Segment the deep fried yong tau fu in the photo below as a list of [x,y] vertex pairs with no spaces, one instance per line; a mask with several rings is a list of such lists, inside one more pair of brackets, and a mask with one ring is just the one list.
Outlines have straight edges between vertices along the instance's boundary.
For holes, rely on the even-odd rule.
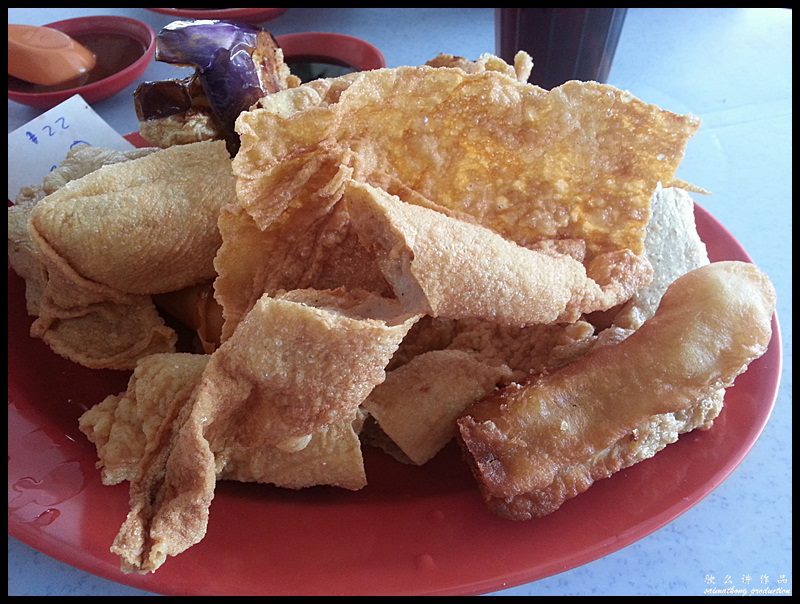
[[564,501],[588,489],[592,483],[651,456],[676,439],[679,433],[710,426],[721,406],[707,404],[709,397],[732,384],[735,377],[765,352],[771,337],[771,320],[775,306],[775,291],[767,277],[751,264],[720,261],[685,274],[669,287],[654,317],[619,345],[600,347],[554,373],[521,386],[513,385],[475,405],[458,421],[460,437],[475,476],[489,506],[500,515],[518,520],[546,515],[558,509]]
[[59,179],[46,178],[43,187],[44,197],[9,209],[9,254],[12,265],[26,280],[28,311],[37,316],[30,333],[41,338],[58,354],[91,368],[133,369],[137,360],[153,353],[174,351],[176,337],[157,312],[150,295],[179,290],[215,277],[213,259],[222,240],[216,225],[220,207],[234,199],[235,193],[230,159],[221,140],[181,146],[144,154],[138,151],[133,159],[90,148],[76,150],[57,171]]
[[[37,316],[33,331],[66,357],[92,367],[136,368],[125,392],[110,396],[84,413],[79,426],[96,448],[103,483],[130,481],[130,510],[112,546],[126,571],[149,572],[204,538],[217,479],[259,482],[290,488],[329,485],[357,491],[368,482],[360,446],[374,443],[406,463],[426,464],[457,434],[490,507],[508,518],[528,518],[551,512],[599,479],[655,454],[684,431],[709,427],[722,408],[724,389],[768,345],[775,294],[766,278],[749,264],[710,264],[693,219],[693,202],[673,176],[698,120],[653,107],[611,86],[573,81],[550,91],[526,84],[531,58],[520,52],[513,67],[488,54],[473,62],[443,54],[428,65],[355,73],[269,94],[240,114],[235,124],[242,145],[232,164],[221,141],[174,147],[137,157],[69,159],[40,188],[26,190],[19,206],[9,211],[9,253],[13,267],[26,278],[29,310]],[[155,307],[195,329],[207,354],[174,353],[175,336]]]

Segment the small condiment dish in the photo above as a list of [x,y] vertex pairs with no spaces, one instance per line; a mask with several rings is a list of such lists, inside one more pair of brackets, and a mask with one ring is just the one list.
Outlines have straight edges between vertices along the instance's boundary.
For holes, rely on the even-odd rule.
[[58,85],[50,86],[35,85],[12,77],[8,78],[8,99],[19,103],[43,109],[48,109],[79,93],[88,103],[96,102],[114,95],[135,82],[147,68],[155,51],[155,33],[147,24],[131,18],[111,16],[92,16],[65,20],[48,24],[44,26],[64,32],[94,53],[97,58],[97,63],[87,76]]

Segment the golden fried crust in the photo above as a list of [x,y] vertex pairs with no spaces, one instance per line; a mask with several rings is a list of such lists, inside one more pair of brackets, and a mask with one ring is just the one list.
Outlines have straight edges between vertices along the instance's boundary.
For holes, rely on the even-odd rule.
[[[523,248],[483,227],[451,218],[433,210],[406,203],[377,188],[352,181],[345,192],[346,207],[363,246],[375,254],[378,264],[397,297],[410,311],[448,318],[479,318],[517,326],[554,322],[559,318],[575,320],[582,313],[611,307],[621,300],[614,284],[607,291],[587,276],[585,267],[570,256],[547,253]],[[603,283],[617,283],[613,278]],[[635,283],[641,285],[647,281],[643,279]]]
[[[245,452],[271,447],[294,453],[308,448],[317,432],[320,450],[309,452],[305,457],[325,466],[319,455],[330,451],[337,433],[347,441],[345,460],[361,462],[353,428],[341,425],[352,421],[357,409],[375,385],[383,381],[385,365],[417,317],[402,313],[398,302],[363,293],[306,291],[289,292],[278,298],[262,297],[239,325],[236,331],[211,357],[188,405],[184,406],[174,421],[164,421],[151,454],[144,457],[131,487],[131,510],[111,549],[122,557],[124,570],[153,571],[169,556],[183,551],[204,537],[217,474],[223,474],[231,462],[230,476],[257,480],[276,463],[262,452],[248,461]],[[321,467],[309,467],[307,474],[287,478],[287,472],[273,474],[274,480],[287,486],[304,486],[301,481],[315,479],[325,473]],[[348,489],[363,486],[362,476],[338,469],[335,474]]]
[[[272,294],[280,290],[312,288],[319,289],[342,287],[368,290],[384,296],[391,291],[371,255],[359,242],[350,225],[349,216],[339,202],[345,182],[351,171],[340,166],[340,157],[321,150],[309,158],[288,161],[275,170],[265,172],[258,170],[248,178],[240,176],[237,185],[243,206],[232,204],[224,208],[218,221],[223,243],[214,261],[218,276],[214,285],[216,298],[222,307],[225,321],[222,335],[223,341],[231,335],[241,319],[264,293]],[[264,200],[260,205],[251,201],[259,199]]]
[[[423,66],[365,72],[353,77],[336,102],[327,102],[302,86],[264,98],[259,109],[241,114],[236,129],[242,136],[242,150],[234,162],[236,176],[248,178],[258,169],[266,170],[303,150],[313,149],[322,144],[347,148],[354,153],[354,178],[386,188],[389,181],[397,180],[440,206],[470,214],[481,224],[524,246],[545,239],[585,239],[589,257],[625,249],[639,255],[649,214],[649,199],[658,181],[669,183],[682,157],[686,142],[699,126],[695,118],[676,115],[640,101],[619,89],[595,83],[569,82],[549,92],[491,71],[467,75],[463,70]],[[302,96],[304,103],[291,100]]]
[[511,372],[507,366],[493,366],[482,361],[477,355],[455,350],[430,351],[416,357],[409,363],[387,374],[386,380],[375,388],[362,406],[377,420],[383,432],[416,464],[422,465],[437,454],[455,436],[455,420],[468,406],[493,391],[498,384],[510,377]]
[[208,355],[178,354],[153,354],[140,360],[129,382],[127,390],[118,396],[110,396],[84,413],[79,420],[79,428],[97,448],[98,458],[97,467],[101,469],[102,484],[110,485],[134,478],[137,467],[146,450],[153,447],[157,435],[166,417],[176,417],[176,411],[187,403],[208,361]]
[[[667,291],[655,316],[622,343],[598,348],[549,376],[542,377],[524,386],[511,386],[473,406],[458,422],[461,439],[475,475],[487,499],[514,519],[547,514],[558,508],[565,499],[585,490],[593,481],[625,466],[626,454],[634,464],[640,457],[634,444],[627,451],[614,448],[615,443],[658,415],[690,412],[705,400],[713,398],[718,389],[730,386],[736,376],[765,351],[771,336],[771,322],[776,297],[769,279],[750,263],[722,262],[699,268],[678,279]],[[659,447],[650,446],[653,455]]]
[[220,235],[215,227],[220,207],[234,199],[234,181],[224,143],[217,141],[176,147],[157,152],[135,160],[105,166],[78,180],[72,181],[37,204],[31,215],[30,227],[55,253],[62,262],[86,279],[125,293],[149,294],[175,290],[214,277],[213,258],[220,243]]

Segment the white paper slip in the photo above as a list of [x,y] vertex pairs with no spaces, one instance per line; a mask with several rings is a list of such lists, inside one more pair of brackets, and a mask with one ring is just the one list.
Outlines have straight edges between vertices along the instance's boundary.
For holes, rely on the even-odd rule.
[[128,142],[106,122],[78,95],[74,96],[8,134],[8,199],[14,200],[21,187],[29,185],[39,185],[45,175],[60,164],[70,149],[81,144],[106,147],[122,151],[132,149],[133,145]]

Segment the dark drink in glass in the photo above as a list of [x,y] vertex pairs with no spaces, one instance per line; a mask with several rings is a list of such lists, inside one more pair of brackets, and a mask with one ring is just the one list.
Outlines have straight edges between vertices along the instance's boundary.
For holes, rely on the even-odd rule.
[[498,55],[511,64],[518,49],[530,53],[534,63],[530,82],[549,90],[569,80],[592,80],[605,83],[608,76],[627,9],[621,8],[497,8],[496,13],[496,42]]

